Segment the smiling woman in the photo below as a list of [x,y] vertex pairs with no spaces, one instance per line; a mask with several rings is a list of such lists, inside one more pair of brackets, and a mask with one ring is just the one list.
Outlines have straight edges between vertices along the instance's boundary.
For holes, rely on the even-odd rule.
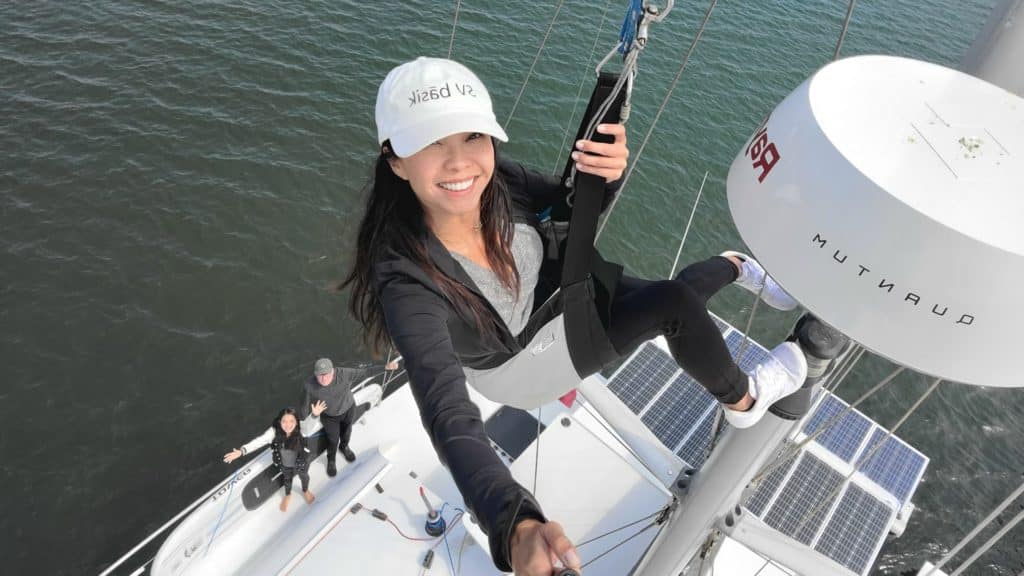
[[[343,285],[353,287],[350,309],[365,328],[367,338],[379,347],[392,342],[404,359],[422,422],[467,503],[489,537],[491,556],[498,569],[529,575],[546,575],[558,564],[580,570],[579,556],[558,523],[548,522],[532,494],[516,482],[489,445],[478,410],[467,394],[466,382],[493,400],[513,389],[520,398],[539,399],[559,385],[573,386],[590,373],[574,364],[571,351],[585,347],[584,337],[567,337],[558,285],[565,258],[551,225],[538,217],[562,199],[566,191],[558,179],[534,172],[497,154],[495,140],[506,141],[505,131],[495,121],[488,92],[473,72],[450,59],[420,58],[393,68],[378,90],[376,114],[380,152],[357,242],[356,263]],[[791,309],[795,305],[752,259],[739,253],[727,253],[687,267],[673,280],[654,282],[623,276],[619,266],[608,264],[587,298],[605,312],[595,330],[604,330],[617,355],[626,355],[650,337],[665,335],[676,361],[727,406],[726,416],[734,427],[746,427],[755,423],[775,400],[797,389],[806,375],[806,361],[795,343],[782,343],[751,378],[737,367],[706,308],[707,299],[732,281],[761,295],[772,306]],[[577,171],[603,179],[606,207],[618,189],[628,155],[624,125],[600,124],[597,130],[611,142],[577,141],[572,155]]]

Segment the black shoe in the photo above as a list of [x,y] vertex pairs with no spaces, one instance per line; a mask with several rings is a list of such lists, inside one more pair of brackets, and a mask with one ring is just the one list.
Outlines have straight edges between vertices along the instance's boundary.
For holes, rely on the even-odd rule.
[[337,472],[336,464],[334,460],[328,460],[327,467],[327,474],[330,478],[336,476]]
[[341,450],[341,451],[348,462],[352,462],[355,461],[356,457],[353,451],[350,448],[346,447]]

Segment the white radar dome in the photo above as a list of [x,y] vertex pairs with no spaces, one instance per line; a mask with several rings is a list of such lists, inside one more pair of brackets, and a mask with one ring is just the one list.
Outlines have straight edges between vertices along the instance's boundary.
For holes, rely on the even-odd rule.
[[729,207],[743,240],[772,276],[811,312],[879,355],[923,373],[967,384],[1004,387],[1024,387],[1024,374],[1019,365],[1024,349],[1024,99],[975,77],[930,63],[889,56],[861,56],[841,60],[824,67],[784,99],[744,145],[730,167],[727,183]]

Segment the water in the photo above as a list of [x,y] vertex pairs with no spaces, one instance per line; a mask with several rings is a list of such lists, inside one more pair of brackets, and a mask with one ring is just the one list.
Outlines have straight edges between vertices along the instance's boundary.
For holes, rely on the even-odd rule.
[[[279,407],[299,401],[299,385],[317,356],[363,360],[358,330],[333,288],[351,262],[352,234],[375,145],[372,117],[375,88],[390,66],[421,54],[446,54],[454,2],[254,1],[226,2],[102,0],[91,4],[0,2],[0,341],[3,496],[0,500],[0,552],[7,573],[94,574],[228,473],[219,456],[261,431]],[[605,254],[647,277],[666,276],[703,172],[711,174],[683,258],[691,261],[739,244],[724,200],[724,177],[742,141],[780,98],[831,57],[846,3],[786,0],[769,3],[721,2],[600,244]],[[901,574],[942,553],[1021,481],[1023,399],[1018,392],[943,385],[900,434],[932,457],[908,532],[883,551],[878,573]],[[603,4],[568,0],[511,125],[508,154],[544,170],[553,169],[593,39],[606,51],[625,2],[616,0],[599,36]],[[860,2],[843,53],[898,53],[955,67],[995,0],[909,0],[900,3]],[[454,55],[479,72],[494,94],[499,118],[506,118],[556,3],[463,1]],[[630,133],[635,151],[703,15],[705,4],[686,2],[653,31],[635,98]],[[909,376],[867,404],[866,412],[891,425],[926,385]],[[1024,535],[1018,530],[979,563],[975,574],[1016,574],[1024,565]],[[890,370],[887,362],[868,360],[840,393],[853,398]],[[748,302],[738,290],[727,290],[711,307],[733,323],[743,323]],[[764,313],[756,337],[778,338],[793,316]]]

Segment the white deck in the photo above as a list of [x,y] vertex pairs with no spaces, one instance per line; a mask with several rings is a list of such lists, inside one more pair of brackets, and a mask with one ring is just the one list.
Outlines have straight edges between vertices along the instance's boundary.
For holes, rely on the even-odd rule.
[[[304,504],[297,488],[288,512],[277,510],[284,491],[280,490],[257,510],[245,511],[236,492],[209,499],[167,539],[173,552],[162,551],[151,574],[268,574],[320,576],[325,573],[366,574],[488,575],[501,574],[493,567],[482,532],[465,517],[449,527],[446,550],[444,539],[429,538],[424,530],[425,509],[418,492],[421,485],[435,504],[449,503],[443,515],[451,522],[457,508],[466,508],[447,470],[440,464],[419,419],[418,411],[408,387],[403,387],[361,418],[354,428],[351,444],[358,457],[356,464],[341,463],[337,478],[326,477],[324,456],[310,464],[311,489],[318,497],[312,506]],[[671,501],[671,495],[586,411],[554,403],[543,408],[546,431],[542,434],[536,492],[547,516],[562,523],[572,541],[579,543],[649,515]],[[583,562],[596,560],[585,568],[587,576],[629,574],[658,533],[656,526],[604,556],[598,557],[647,525],[649,520],[579,547]],[[785,574],[761,557],[726,538],[714,562],[717,573],[734,575]],[[510,467],[523,486],[532,487],[536,443],[531,445]],[[269,454],[264,452],[235,475],[255,474],[269,463]],[[485,419],[500,407],[471,392]],[[407,540],[391,524],[371,516],[373,508],[382,511],[407,536],[426,540]],[[430,568],[424,571],[422,562],[429,549],[435,553]],[[356,501],[364,507],[359,512],[350,512]]]

